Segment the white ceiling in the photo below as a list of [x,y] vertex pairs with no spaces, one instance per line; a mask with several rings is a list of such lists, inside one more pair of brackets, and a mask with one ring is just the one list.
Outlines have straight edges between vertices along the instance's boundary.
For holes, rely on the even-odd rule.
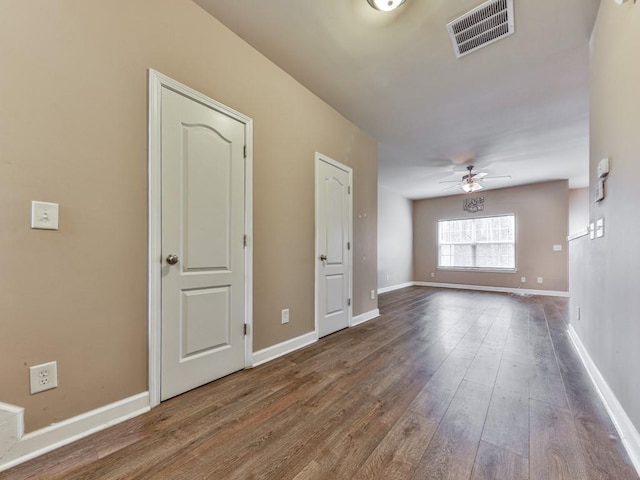
[[379,142],[379,184],[411,199],[461,193],[438,182],[461,178],[468,163],[491,175],[511,175],[513,179],[486,181],[485,188],[494,188],[567,178],[571,188],[588,185],[589,118],[588,93],[588,44],[600,0],[514,0],[516,33],[457,60],[445,24],[481,4],[483,0],[409,0],[392,14],[375,11],[363,0],[195,0],[198,4]]

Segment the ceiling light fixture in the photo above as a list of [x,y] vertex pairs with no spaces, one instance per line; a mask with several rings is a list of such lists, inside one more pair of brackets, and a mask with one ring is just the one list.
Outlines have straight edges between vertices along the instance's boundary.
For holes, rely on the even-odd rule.
[[389,12],[396,9],[406,1],[404,0],[367,0],[370,5],[377,10],[385,12]]
[[481,184],[472,180],[466,182],[461,185],[462,190],[466,193],[473,193],[480,190],[484,188]]

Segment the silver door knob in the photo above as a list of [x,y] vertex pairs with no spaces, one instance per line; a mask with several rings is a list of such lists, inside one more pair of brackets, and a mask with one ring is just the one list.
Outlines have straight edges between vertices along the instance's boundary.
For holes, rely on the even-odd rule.
[[178,263],[179,259],[177,255],[173,254],[169,254],[166,259],[167,263],[170,265],[174,265]]

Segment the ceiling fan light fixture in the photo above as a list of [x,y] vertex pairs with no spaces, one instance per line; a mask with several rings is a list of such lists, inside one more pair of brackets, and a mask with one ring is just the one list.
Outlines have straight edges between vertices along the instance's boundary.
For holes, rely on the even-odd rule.
[[396,9],[406,1],[404,0],[367,0],[368,2],[374,9],[385,12],[390,12]]
[[469,182],[462,184],[461,189],[466,193],[473,193],[482,189],[483,189],[483,187],[480,183],[471,181],[473,182]]

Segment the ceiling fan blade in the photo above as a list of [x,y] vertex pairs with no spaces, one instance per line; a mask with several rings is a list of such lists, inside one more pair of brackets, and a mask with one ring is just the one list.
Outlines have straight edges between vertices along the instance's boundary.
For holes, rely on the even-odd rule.
[[451,186],[446,188],[443,190],[441,191],[444,192],[460,186],[459,182],[458,184],[454,185]]
[[476,174],[473,174],[473,178],[478,179],[480,179],[486,177],[488,174],[484,172],[480,172]]
[[502,176],[488,176],[483,178],[482,180],[486,180],[501,179],[510,179],[513,177],[509,175],[504,175]]

